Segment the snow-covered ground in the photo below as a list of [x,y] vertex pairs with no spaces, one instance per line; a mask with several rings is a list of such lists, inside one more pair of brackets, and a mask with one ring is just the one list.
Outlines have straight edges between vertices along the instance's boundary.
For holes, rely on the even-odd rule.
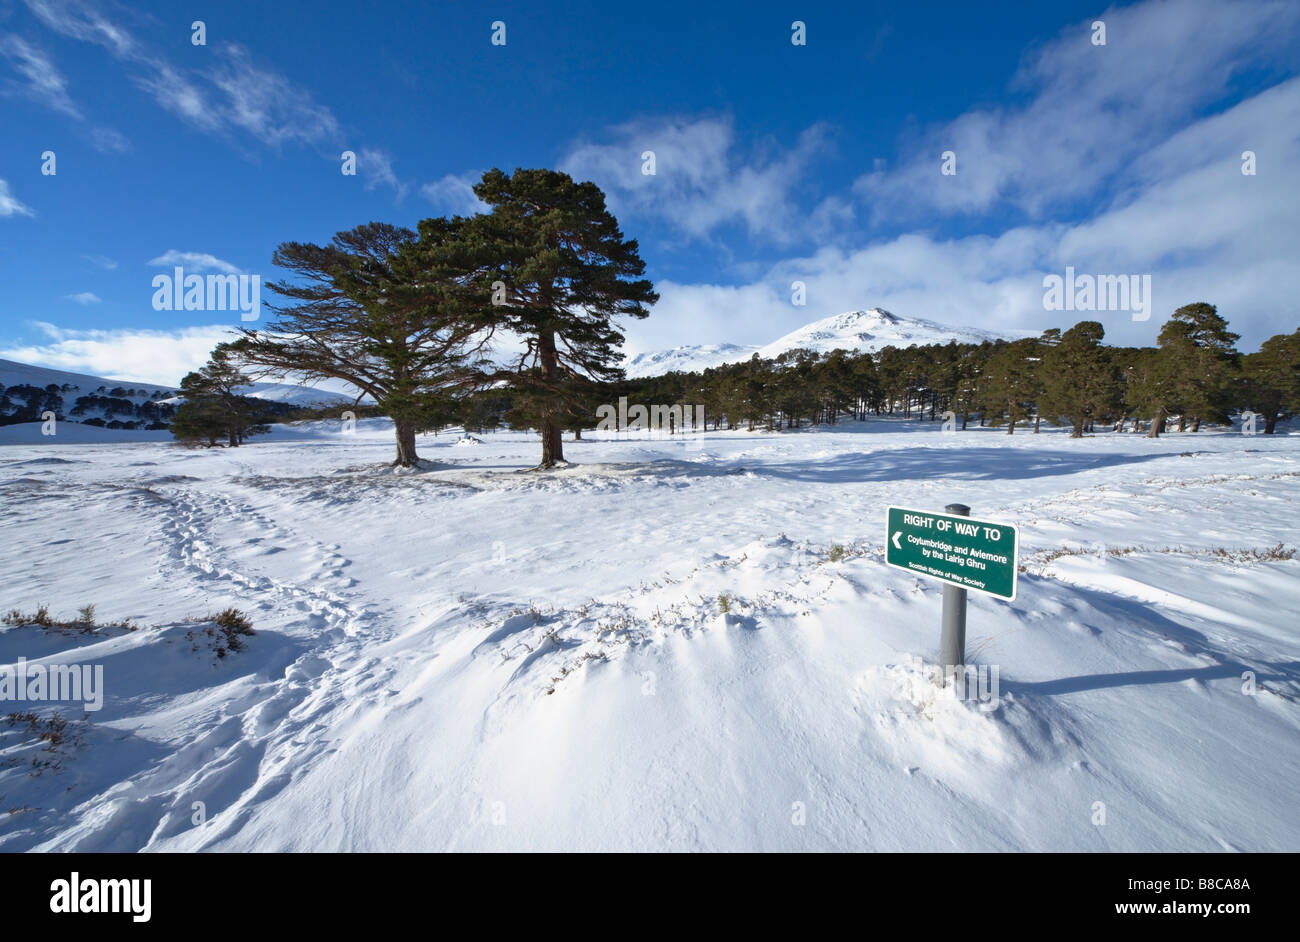
[[[386,422],[285,426],[239,450],[187,450],[162,442],[30,437],[0,449],[0,610],[48,605],[57,617],[94,602],[100,621],[133,620],[144,628],[91,634],[0,628],[0,660],[103,665],[105,702],[45,754],[1,722],[0,850],[762,849],[1300,851],[1300,559],[1262,559],[1280,542],[1294,547],[1300,515],[1300,437],[1207,432],[1162,437],[940,431],[939,423],[876,420],[796,433],[717,432],[682,442],[565,441],[572,468],[545,474],[523,472],[540,454],[535,437],[500,432],[460,446],[455,434],[420,439],[426,470],[394,474]],[[974,516],[1019,524],[1024,566],[1015,603],[971,596],[968,633],[971,662],[999,673],[996,697],[961,703],[927,684],[921,665],[937,654],[941,587],[883,565],[885,507],[938,509],[955,500],[972,505]],[[257,632],[244,649],[218,660],[186,621],[230,606],[249,613]]]

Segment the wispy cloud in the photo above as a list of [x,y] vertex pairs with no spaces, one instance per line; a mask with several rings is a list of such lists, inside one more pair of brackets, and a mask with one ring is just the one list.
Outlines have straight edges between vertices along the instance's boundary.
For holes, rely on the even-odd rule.
[[22,84],[12,82],[11,87],[17,92],[45,106],[75,118],[81,119],[82,114],[70,97],[67,82],[45,53],[19,36],[11,34],[0,38],[0,55],[8,59],[13,69],[23,80]]
[[80,0],[27,0],[28,6],[43,24],[64,36],[101,46],[134,72],[133,81],[152,96],[161,107],[206,133],[229,135],[241,131],[273,149],[292,143],[315,145],[336,142],[341,136],[339,124],[329,108],[315,101],[311,93],[274,70],[255,62],[248,50],[235,43],[224,43],[213,50],[210,63],[199,69],[182,69],[101,11]]
[[80,293],[65,295],[63,300],[68,300],[83,305],[88,305],[101,303],[102,299],[96,295],[90,292],[80,292]]
[[118,266],[117,261],[106,256],[98,255],[83,254],[82,258],[99,268],[106,270],[115,270]]
[[34,211],[11,194],[8,183],[0,178],[0,217],[7,217],[16,215],[35,216]]
[[370,148],[363,148],[358,152],[357,168],[364,181],[364,188],[368,191],[373,190],[380,185],[392,187],[399,202],[404,199],[409,189],[407,185],[399,180],[393,169],[391,156],[383,150]]
[[[81,0],[25,0],[42,24],[64,36],[103,47],[124,66],[132,82],[167,112],[201,132],[226,139],[238,146],[250,140],[276,151],[292,145],[315,147],[334,159],[345,137],[342,125],[329,107],[317,101],[308,89],[257,60],[247,48],[233,42],[216,45],[202,59],[203,65],[193,68],[180,64],[132,33],[103,10]],[[395,174],[391,155],[378,147],[361,148],[357,165],[367,190],[389,185],[400,203],[410,187]],[[120,153],[131,149],[126,137],[111,128],[95,128],[91,133],[91,144],[104,153]],[[31,65],[31,71],[47,76],[51,75],[44,65]],[[47,96],[55,92],[54,78],[46,77]]]
[[328,108],[315,102],[311,94],[274,71],[258,66],[245,48],[234,44],[224,44],[217,50],[218,64],[205,76],[219,92],[215,106],[218,122],[242,129],[269,146],[276,148],[288,143],[322,144],[337,140],[342,136],[337,120]]
[[[11,67],[22,81],[10,81],[7,86],[11,94],[20,95],[54,111],[80,122],[87,120],[81,108],[72,100],[67,81],[45,51],[18,35],[10,34],[0,38],[0,57],[9,60]],[[122,153],[129,150],[129,142],[120,132],[108,127],[96,127],[89,130],[90,143],[98,150],[105,153]]]
[[[1028,57],[1010,84],[1019,104],[971,109],[953,120],[925,130],[904,152],[897,169],[878,169],[859,177],[854,189],[878,220],[932,218],[933,213],[973,215],[1014,208],[1030,219],[1071,207],[1078,200],[1121,190],[1116,184],[1152,149],[1229,91],[1230,83],[1244,70],[1284,56],[1295,62],[1300,6],[1285,0],[1226,5],[1214,0],[1154,0],[1129,7],[1112,7],[1098,17],[1107,24],[1107,45],[1091,44],[1091,19],[1071,25]],[[946,150],[955,153],[956,175],[941,175],[941,156]]]
[[420,194],[432,203],[439,211],[462,215],[471,215],[486,211],[490,208],[475,195],[473,187],[482,177],[482,173],[473,172],[459,175],[448,174],[436,181],[424,184],[420,189]]
[[131,149],[130,141],[121,133],[111,128],[103,127],[96,127],[89,132],[92,145],[102,153],[125,153]]
[[[629,326],[629,335],[641,350],[703,342],[768,340],[819,316],[872,306],[955,324],[1034,329],[1071,326],[1070,315],[1044,310],[1042,276],[1071,266],[1081,273],[1152,274],[1154,309],[1151,321],[1135,323],[1127,312],[1099,312],[1088,316],[1101,321],[1114,342],[1153,346],[1161,323],[1180,305],[1201,300],[1216,303],[1249,347],[1274,334],[1293,330],[1300,321],[1300,301],[1295,293],[1294,259],[1300,255],[1300,236],[1292,207],[1300,204],[1300,77],[1257,94],[1222,113],[1196,121],[1142,157],[1125,201],[1078,222],[1047,221],[1008,228],[998,234],[945,239],[917,231],[851,248],[826,246],[811,254],[782,261],[744,284],[657,284],[661,297],[649,321]],[[1248,141],[1267,167],[1251,177],[1241,173],[1242,141]],[[792,306],[790,284],[797,280],[806,284],[806,307]],[[737,333],[736,313],[744,312],[744,331]]]
[[[703,238],[724,225],[741,224],[751,236],[786,244],[808,233],[808,224],[793,198],[815,158],[831,151],[829,129],[818,124],[804,130],[793,147],[782,149],[768,141],[747,155],[737,140],[732,117],[672,118],[634,120],[610,129],[603,142],[582,141],[571,148],[559,165],[578,179],[591,179],[608,192],[615,210],[668,221],[689,237]],[[649,157],[645,152],[653,152],[654,174],[647,173]]]
[[241,274],[241,269],[234,265],[213,255],[207,253],[183,252],[175,249],[171,249],[163,254],[149,261],[148,265],[158,267],[166,267],[179,266],[189,269],[193,272],[220,271],[229,274]]
[[233,338],[228,326],[198,326],[170,331],[125,329],[103,330],[76,330],[61,328],[49,323],[38,322],[33,325],[45,336],[45,342],[0,349],[0,357],[39,365],[114,378],[126,378],[175,386],[185,374],[199,368],[206,363],[212,350],[219,343]]
[[34,15],[48,27],[68,37],[101,45],[118,57],[126,58],[138,54],[138,46],[129,32],[110,21],[101,11],[81,0],[26,0],[27,5]]

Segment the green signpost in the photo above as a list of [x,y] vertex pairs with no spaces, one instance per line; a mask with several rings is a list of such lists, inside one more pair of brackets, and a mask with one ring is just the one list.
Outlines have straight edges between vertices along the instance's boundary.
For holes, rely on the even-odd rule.
[[887,564],[921,575],[941,580],[966,589],[982,592],[1010,600],[1016,597],[1018,533],[1014,525],[972,519],[967,516],[889,507],[887,521]]
[[970,519],[968,506],[953,503],[946,506],[944,513],[889,507],[887,513],[886,564],[944,582],[940,659],[944,671],[964,665],[967,589],[1010,600],[1016,597],[1018,532],[1013,524]]

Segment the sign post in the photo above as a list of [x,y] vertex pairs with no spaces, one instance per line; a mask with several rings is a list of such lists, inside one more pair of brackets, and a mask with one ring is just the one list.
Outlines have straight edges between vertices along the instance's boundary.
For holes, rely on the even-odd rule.
[[[942,625],[940,647],[941,658],[940,665],[943,670],[964,666],[967,600],[967,590],[949,582],[944,583],[943,592]],[[963,504],[953,503],[945,506],[944,510],[950,514],[969,517],[971,508]]]
[[969,519],[970,507],[956,503],[945,506],[945,514],[890,506],[887,513],[886,564],[945,583],[940,654],[943,670],[963,666],[964,658],[967,592],[971,590],[1010,600],[1015,600],[1018,566],[1018,529],[1012,524]]

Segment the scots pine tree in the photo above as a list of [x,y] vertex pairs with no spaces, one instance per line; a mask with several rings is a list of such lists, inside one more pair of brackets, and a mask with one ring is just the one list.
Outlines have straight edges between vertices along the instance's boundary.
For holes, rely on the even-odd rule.
[[1232,382],[1239,365],[1240,356],[1235,347],[1238,335],[1227,330],[1227,321],[1217,314],[1216,306],[1203,302],[1181,306],[1162,327],[1158,339],[1164,370],[1171,382],[1180,420],[1179,431],[1184,431],[1189,417],[1193,419],[1193,431],[1197,431],[1203,420],[1226,422]]
[[580,395],[582,380],[611,381],[621,377],[621,335],[615,322],[618,317],[644,318],[658,297],[649,281],[640,277],[645,269],[636,241],[625,239],[614,216],[606,208],[604,193],[592,182],[577,183],[565,173],[542,169],[517,169],[512,175],[493,168],[473,189],[492,211],[474,220],[483,266],[474,274],[483,303],[491,291],[492,305],[486,310],[494,326],[522,340],[522,352],[484,377],[487,382],[505,380],[520,400],[520,407],[534,414],[542,439],[541,469],[564,462],[561,429],[573,423],[572,410],[587,408]]
[[993,417],[1004,414],[1008,423],[1008,434],[1013,434],[1016,423],[1029,419],[1038,395],[1039,375],[1038,363],[1039,343],[1038,338],[1027,338],[1004,344],[994,352],[988,363],[983,392],[985,404]]
[[215,445],[217,437],[226,437],[230,447],[238,447],[249,436],[270,431],[263,422],[266,407],[257,400],[239,394],[238,390],[249,385],[252,379],[240,371],[238,365],[223,346],[218,346],[207,363],[199,371],[188,374],[182,379],[180,390],[185,400],[177,411],[172,427],[174,436],[181,439],[207,439],[210,445]]
[[1117,403],[1118,384],[1115,369],[1107,350],[1100,343],[1104,335],[1104,327],[1097,321],[1083,321],[1066,331],[1055,345],[1048,347],[1043,356],[1043,392],[1039,411],[1054,420],[1067,422],[1072,428],[1071,437],[1081,437],[1086,426],[1113,409]]
[[1247,408],[1261,416],[1265,422],[1264,434],[1273,434],[1278,420],[1300,412],[1300,329],[1290,334],[1279,334],[1265,340],[1258,351],[1243,358],[1241,395]]
[[285,242],[274,253],[273,262],[297,276],[298,280],[269,283],[269,288],[292,303],[268,305],[278,318],[264,329],[243,331],[243,337],[228,346],[241,362],[262,368],[264,375],[292,376],[304,381],[339,378],[374,399],[380,413],[394,419],[397,467],[417,464],[415,437],[418,430],[437,427],[455,415],[455,399],[475,386],[474,368],[490,334],[468,298],[477,246],[463,239],[466,219],[424,219],[418,231],[373,222],[336,234],[329,244]]

